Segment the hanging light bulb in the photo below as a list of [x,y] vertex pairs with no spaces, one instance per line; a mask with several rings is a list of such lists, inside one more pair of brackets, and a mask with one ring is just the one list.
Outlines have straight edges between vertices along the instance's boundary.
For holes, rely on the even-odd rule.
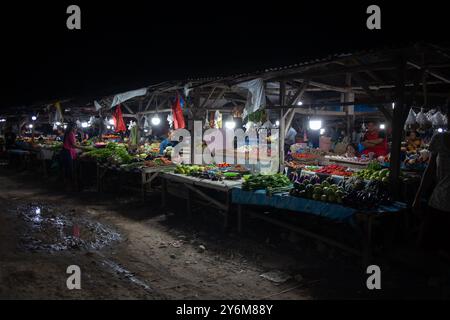
[[90,125],[86,122],[82,122],[81,126],[82,128],[86,128]]
[[158,115],[155,115],[151,120],[152,124],[156,126],[160,124],[161,122],[161,120]]
[[32,116],[31,120],[32,118],[32,121],[36,121],[37,119],[37,117],[36,116]]
[[228,120],[225,124],[226,129],[230,129],[230,130],[235,128],[236,126],[236,125],[235,121],[231,120],[229,122]]
[[279,127],[280,123],[278,119],[275,123],[275,126],[278,127]]
[[312,130],[316,131],[322,128],[322,121],[320,120],[310,120],[309,123],[309,128]]
[[108,122],[110,125],[114,125],[114,119],[112,118],[111,119],[110,118]]
[[385,130],[386,126],[383,122],[382,125],[381,123],[379,127],[380,129],[381,130]]

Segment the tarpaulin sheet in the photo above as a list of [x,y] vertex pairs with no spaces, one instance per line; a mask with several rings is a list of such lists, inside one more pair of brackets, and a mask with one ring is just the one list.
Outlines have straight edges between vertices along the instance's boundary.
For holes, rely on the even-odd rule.
[[[333,203],[330,203],[291,196],[288,194],[276,194],[268,197],[265,190],[249,191],[245,191],[240,188],[234,188],[232,191],[232,202],[236,204],[265,206],[297,212],[311,214],[337,221],[351,223],[354,215],[359,210]],[[373,213],[397,212],[406,208],[405,204],[396,202],[389,206],[379,206]]]
[[118,94],[114,96],[113,101],[110,107],[111,108],[115,107],[115,106],[120,104],[126,101],[135,97],[142,96],[146,95],[147,91],[147,89],[145,88],[137,90],[131,91],[129,91],[124,93]]

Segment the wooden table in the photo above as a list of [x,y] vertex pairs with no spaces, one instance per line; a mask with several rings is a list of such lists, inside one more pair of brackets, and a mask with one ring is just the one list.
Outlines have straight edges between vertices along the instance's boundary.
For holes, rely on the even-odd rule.
[[[140,184],[139,188],[141,195],[143,201],[145,198],[147,191],[155,191],[152,188],[152,182],[164,172],[168,171],[172,171],[175,167],[175,165],[171,165],[154,167],[150,167],[138,168],[130,170],[127,170],[118,166],[106,164],[97,163],[97,189],[99,192],[103,191],[104,180],[108,173],[118,175],[120,182],[122,179],[121,175],[125,174],[134,173],[140,175]],[[118,188],[122,188],[121,184]]]
[[[168,193],[180,198],[184,198],[187,202],[187,213],[190,218],[192,214],[193,194],[207,203],[205,204],[216,208],[223,218],[223,229],[226,230],[229,225],[229,217],[231,213],[232,202],[231,199],[231,191],[233,188],[241,186],[242,182],[241,180],[235,181],[226,180],[220,181],[213,181],[208,179],[204,179],[178,174],[166,172],[162,174],[162,207],[165,213],[167,213]],[[213,196],[209,195],[205,189],[217,192],[224,194],[225,198],[224,202],[219,200]],[[172,184],[176,189],[172,192],[169,191],[169,184]]]
[[[398,220],[407,208],[405,204],[396,202],[388,206],[380,206],[372,210],[363,211],[342,206],[338,204],[324,202],[301,198],[293,197],[287,194],[278,194],[270,197],[261,191],[256,192],[244,191],[235,188],[232,199],[237,206],[238,218],[238,231],[242,233],[243,227],[244,214],[290,230],[308,237],[310,237],[345,251],[352,254],[362,256],[363,260],[363,264],[367,265],[370,261],[372,257],[374,226],[380,219],[391,218]],[[361,241],[361,246],[351,246],[339,239],[335,239],[307,229],[280,218],[287,218],[288,213],[302,220],[306,219],[317,222],[321,221],[320,225],[329,224],[343,227],[346,226],[353,230]],[[269,215],[268,212],[279,212],[276,214]],[[260,212],[263,206],[265,213]]]

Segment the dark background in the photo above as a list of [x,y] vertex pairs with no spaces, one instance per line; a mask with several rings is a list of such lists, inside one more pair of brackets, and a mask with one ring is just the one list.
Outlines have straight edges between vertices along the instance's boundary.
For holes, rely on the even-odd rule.
[[[231,1],[162,1],[128,1],[115,3],[108,1],[39,1],[1,4],[0,32],[2,53],[0,66],[2,80],[0,106],[22,105],[77,96],[101,96],[138,88],[160,81],[231,74],[290,64],[335,53],[344,53],[358,50],[405,44],[417,41],[446,42],[448,27],[446,8],[443,1],[399,2],[396,7],[392,3],[361,1],[356,3],[342,1],[338,4],[334,1],[273,1],[269,2]],[[66,28],[66,7],[71,4],[78,4],[81,8],[82,31],[71,31]],[[378,4],[382,11],[382,30],[367,30],[366,25],[366,7],[371,4]]]

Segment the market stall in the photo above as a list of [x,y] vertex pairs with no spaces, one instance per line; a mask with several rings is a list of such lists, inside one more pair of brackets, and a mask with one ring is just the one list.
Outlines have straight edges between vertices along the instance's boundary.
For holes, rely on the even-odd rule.
[[186,209],[189,217],[195,209],[194,204],[196,199],[200,200],[201,208],[205,206],[216,208],[223,219],[223,229],[228,228],[230,215],[232,211],[231,194],[233,188],[239,187],[242,183],[242,176],[248,172],[245,168],[238,166],[233,167],[224,165],[196,166],[191,166],[179,165],[174,172],[166,172],[162,174],[163,183],[162,196],[162,204],[163,210],[167,210],[168,200],[169,195],[185,199],[186,201]]
[[[305,235],[342,249],[348,252],[363,256],[366,262],[370,257],[372,246],[373,225],[386,217],[399,219],[406,208],[404,203],[394,201],[389,197],[389,193],[381,181],[375,180],[366,182],[363,178],[356,177],[347,181],[338,176],[330,176],[323,180],[314,174],[303,174],[299,177],[292,175],[293,182],[276,176],[270,180],[266,177],[261,181],[261,177],[255,176],[245,181],[242,187],[234,188],[232,192],[232,202],[238,206],[238,230],[242,232],[247,215],[251,216]],[[336,239],[332,239],[324,235],[313,232],[290,222],[288,212],[300,214],[295,217],[300,220],[302,215],[314,216],[321,221],[334,221],[336,226],[346,225],[352,228],[355,235],[360,241],[351,246]],[[258,212],[258,208],[264,208],[264,214]]]

